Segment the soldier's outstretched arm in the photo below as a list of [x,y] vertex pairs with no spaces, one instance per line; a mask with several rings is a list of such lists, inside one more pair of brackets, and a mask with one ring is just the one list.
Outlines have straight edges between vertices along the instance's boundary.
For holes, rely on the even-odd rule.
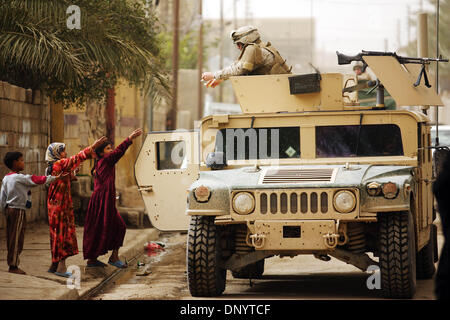
[[229,66],[224,68],[224,69],[217,71],[214,74],[214,79],[219,80],[226,80],[233,76],[239,76],[244,75],[250,71],[244,68],[244,63],[240,60],[233,63]]

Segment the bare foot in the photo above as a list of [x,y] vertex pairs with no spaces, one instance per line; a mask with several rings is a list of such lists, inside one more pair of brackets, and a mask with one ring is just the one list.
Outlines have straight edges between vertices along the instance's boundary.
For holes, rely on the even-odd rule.
[[118,254],[118,250],[113,250],[113,251],[109,259],[110,262],[114,263],[120,260]]
[[67,270],[65,262],[65,260],[61,260],[58,264],[58,266],[56,272],[61,273],[65,273]]
[[17,267],[10,267],[9,270],[10,273],[12,273],[26,275],[26,272],[25,272],[19,268]]

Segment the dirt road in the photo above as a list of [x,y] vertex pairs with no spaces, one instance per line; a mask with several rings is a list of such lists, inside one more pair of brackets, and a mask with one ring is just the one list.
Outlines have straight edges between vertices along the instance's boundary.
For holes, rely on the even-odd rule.
[[[285,258],[274,257],[266,260],[265,271],[262,279],[252,281],[251,287],[248,280],[234,279],[229,271],[227,278],[227,286],[223,295],[216,299],[383,299],[377,290],[369,290],[365,284],[369,275],[352,266],[339,261],[333,258],[328,262],[320,261],[309,255]],[[163,299],[194,299],[188,292],[186,277],[186,234],[163,234],[160,240],[166,243],[166,250],[157,256],[151,257],[143,256],[138,260],[146,263],[146,267],[137,268],[136,264],[129,268],[127,275],[118,282],[108,288],[93,299]],[[418,280],[415,299],[434,299],[433,290],[433,280]],[[137,273],[142,273],[143,268],[150,270],[151,274],[144,276],[138,276]],[[442,243],[442,236],[440,236],[440,243]]]

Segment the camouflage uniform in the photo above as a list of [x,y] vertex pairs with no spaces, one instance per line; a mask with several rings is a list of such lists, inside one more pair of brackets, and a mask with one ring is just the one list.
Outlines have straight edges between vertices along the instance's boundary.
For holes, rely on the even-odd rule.
[[227,67],[214,73],[214,78],[218,80],[226,80],[232,76],[251,75],[286,74],[291,73],[291,68],[287,68],[286,61],[281,56],[275,48],[271,46],[270,41],[265,44],[261,42],[259,33],[256,28],[249,26],[245,26],[231,33],[231,37],[235,44],[240,43],[243,45],[240,56],[238,58],[234,63]]

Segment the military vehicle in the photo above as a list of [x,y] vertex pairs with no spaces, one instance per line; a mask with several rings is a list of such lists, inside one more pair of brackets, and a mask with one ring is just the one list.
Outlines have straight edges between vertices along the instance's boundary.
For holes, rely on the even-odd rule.
[[[379,270],[383,295],[392,298],[412,298],[415,292],[416,279],[429,279],[434,275],[437,258],[437,243],[432,190],[433,175],[429,117],[420,110],[412,111],[401,106],[443,106],[442,101],[428,82],[426,67],[430,59],[402,58],[393,53],[364,52],[352,58],[338,53],[339,64],[346,64],[356,60],[363,61],[376,75],[377,104],[372,106],[359,106],[356,92],[359,88],[354,76],[334,73],[298,75],[245,76],[230,78],[243,114],[209,116],[202,119],[195,131],[153,132],[147,135],[135,165],[136,179],[151,221],[156,228],[166,231],[187,230],[187,275],[190,294],[203,297],[222,295],[226,286],[227,270],[231,270],[233,277],[258,279],[263,275],[265,258],[311,254],[325,263],[333,257],[363,270]],[[398,110],[386,110],[383,101],[384,86],[396,101]]]

